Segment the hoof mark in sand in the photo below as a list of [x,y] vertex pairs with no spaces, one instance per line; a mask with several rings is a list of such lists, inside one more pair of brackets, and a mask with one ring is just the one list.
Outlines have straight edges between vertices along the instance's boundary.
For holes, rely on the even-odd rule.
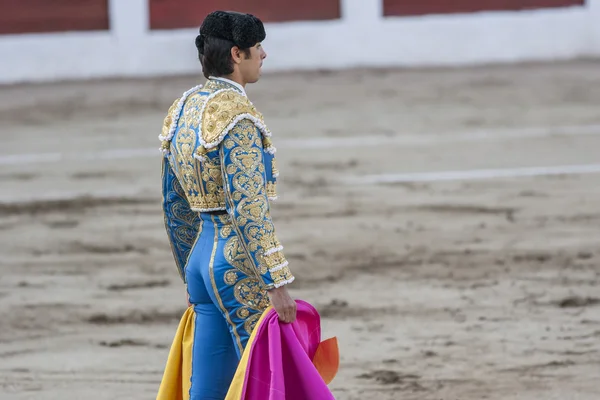
[[548,261],[553,258],[552,254],[546,253],[539,253],[533,252],[519,255],[515,255],[512,259],[515,263],[526,262],[536,262],[543,263]]
[[367,308],[354,306],[350,307],[347,301],[337,299],[333,299],[328,305],[322,305],[317,307],[322,318],[340,319],[349,318],[361,318],[366,319],[383,315],[392,315],[397,313],[396,308]]
[[489,207],[477,205],[443,204],[432,204],[428,205],[416,206],[415,208],[419,210],[443,213],[462,214],[477,214],[500,215],[514,214],[519,209],[507,207]]
[[332,318],[341,316],[345,313],[347,313],[348,306],[348,302],[344,300],[334,299],[328,304],[320,307],[318,307],[319,313],[323,318],[333,317]]
[[524,372],[535,371],[540,369],[553,368],[558,368],[572,366],[576,364],[576,363],[570,360],[565,360],[563,361],[552,361],[547,363],[541,364],[526,365],[524,366],[512,368],[504,369],[501,371],[510,372]]
[[582,260],[586,260],[594,258],[593,257],[593,253],[589,252],[586,252],[582,251],[577,254],[577,258]]
[[356,377],[360,379],[368,379],[373,380],[384,385],[402,385],[402,390],[415,391],[424,391],[428,390],[417,382],[420,376],[411,374],[400,374],[394,371],[388,370],[376,370]]
[[71,174],[71,179],[76,180],[95,179],[99,179],[113,177],[120,177],[119,173],[114,172],[104,171],[97,171],[93,172],[79,172]]
[[100,346],[115,348],[120,347],[156,347],[148,342],[142,340],[130,339],[120,339],[120,340],[109,342],[104,341],[100,342]]
[[5,181],[29,181],[34,179],[38,177],[38,175],[33,173],[14,173],[16,174],[12,174],[0,175],[0,180]]
[[172,312],[146,312],[134,311],[124,315],[111,315],[104,313],[95,314],[85,319],[89,323],[97,325],[107,325],[130,324],[136,325],[157,324],[165,324],[174,322],[179,320],[185,311],[184,309],[183,309]]
[[122,285],[117,284],[111,285],[106,288],[109,291],[121,291],[137,289],[151,288],[162,287],[166,287],[170,285],[170,280],[161,280],[159,281],[135,282],[124,284],[120,284]]
[[127,253],[136,252],[142,254],[146,254],[149,250],[145,248],[138,248],[131,244],[108,245],[104,245],[93,243],[86,243],[75,241],[70,244],[70,248],[71,252],[76,253],[112,254]]
[[23,201],[4,203],[0,203],[0,216],[7,215],[27,214],[34,215],[53,212],[81,212],[90,208],[115,206],[130,205],[153,204],[157,202],[153,199],[118,197],[104,197],[82,196],[69,199],[44,200],[23,202]]
[[77,227],[79,225],[79,221],[75,220],[65,220],[61,221],[58,221],[46,222],[45,225],[52,229],[65,229]]
[[557,302],[558,307],[563,308],[576,308],[596,305],[600,304],[600,299],[588,297],[571,296]]

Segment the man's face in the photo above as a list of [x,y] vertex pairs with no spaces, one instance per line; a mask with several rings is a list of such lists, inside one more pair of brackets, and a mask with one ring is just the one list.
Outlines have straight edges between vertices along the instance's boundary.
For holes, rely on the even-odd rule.
[[239,66],[240,72],[243,78],[246,83],[254,83],[258,81],[260,77],[262,64],[267,55],[263,48],[261,43],[257,43],[257,44],[249,49],[250,53],[248,57],[242,54],[242,60]]

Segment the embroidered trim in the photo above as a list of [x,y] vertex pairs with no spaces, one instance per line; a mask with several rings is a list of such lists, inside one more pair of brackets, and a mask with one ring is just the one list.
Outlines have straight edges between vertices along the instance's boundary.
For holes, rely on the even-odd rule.
[[276,201],[278,200],[278,196],[269,196],[268,199],[272,201]]
[[163,142],[160,150],[163,154],[168,155],[169,151],[164,142],[168,142],[171,141],[175,132],[182,109],[185,102],[190,95],[194,92],[202,88],[204,85],[198,85],[184,92],[177,105],[175,109],[171,115],[172,119],[168,134],[165,136],[161,134],[158,136],[159,140]]
[[292,283],[295,279],[295,277],[292,277],[292,278],[280,282],[275,284],[274,285],[275,288],[278,288],[287,284],[288,284]]
[[268,153],[272,155],[274,155],[275,154],[277,150],[274,146],[271,145],[267,147],[266,146],[265,151]]
[[198,208],[192,207],[191,210],[195,212],[205,212],[222,211],[226,211],[226,209],[225,207],[207,208]]
[[243,86],[239,84],[239,83],[229,79],[221,77],[209,76],[209,80],[217,81],[221,83],[226,83],[232,85],[238,89],[246,98],[247,94]]
[[[223,131],[217,139],[211,143],[206,143],[200,135],[200,140],[202,144],[206,149],[210,149],[218,146],[222,142],[225,137],[235,126],[239,122],[244,119],[248,119],[253,122],[258,129],[266,136],[271,136],[271,133],[268,129],[259,119],[252,115],[247,113],[245,113],[237,116]],[[272,146],[267,149],[273,149],[269,150],[270,154],[274,154],[275,147]]]
[[268,256],[280,251],[282,251],[284,249],[282,245],[280,245],[276,247],[269,250],[264,253],[264,256]]
[[284,268],[289,266],[289,263],[286,259],[286,261],[269,269],[269,272],[275,272],[280,270]]
[[205,156],[197,154],[197,152],[196,151],[193,155],[193,158],[200,161],[201,163],[205,162],[207,158]]

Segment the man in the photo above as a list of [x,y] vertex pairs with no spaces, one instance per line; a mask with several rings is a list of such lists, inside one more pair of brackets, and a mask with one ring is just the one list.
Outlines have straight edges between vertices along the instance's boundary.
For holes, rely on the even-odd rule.
[[166,227],[178,269],[187,287],[189,302],[194,311],[190,399],[223,399],[253,328],[264,310],[272,303],[282,322],[292,323],[296,317],[296,303],[288,293],[286,285],[294,280],[276,234],[270,214],[269,201],[276,198],[276,181],[278,175],[270,133],[261,115],[246,96],[245,85],[258,81],[266,54],[261,44],[266,35],[262,22],[251,14],[217,11],[208,15],[202,24],[196,43],[204,75],[208,80],[204,87],[198,86],[186,91],[169,109],[160,137],[165,157],[163,161],[163,205]]

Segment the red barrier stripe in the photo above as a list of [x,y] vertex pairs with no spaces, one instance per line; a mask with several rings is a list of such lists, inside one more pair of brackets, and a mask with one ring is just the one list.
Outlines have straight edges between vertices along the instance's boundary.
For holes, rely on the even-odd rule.
[[108,0],[0,0],[0,34],[42,33],[50,32],[105,30],[109,28]]
[[433,14],[464,13],[468,13],[484,11],[511,11],[531,9],[550,8],[573,6],[583,6],[586,0],[455,0],[451,1],[433,0],[384,0],[384,16],[409,16]]
[[227,10],[245,12],[253,14],[265,22],[276,22],[310,20],[321,20],[338,19],[341,15],[340,0],[255,0],[251,1],[245,0],[150,0],[150,23],[151,29],[173,29],[193,27],[199,27],[202,21],[207,14],[215,10]]

